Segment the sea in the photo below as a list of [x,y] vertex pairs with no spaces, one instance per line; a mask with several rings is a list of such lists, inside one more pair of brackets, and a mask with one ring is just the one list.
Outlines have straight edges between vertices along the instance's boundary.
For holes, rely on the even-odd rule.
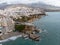
[[46,12],[46,16],[43,16],[39,19],[33,22],[33,23],[37,28],[43,30],[39,33],[40,37],[40,41],[36,41],[29,39],[19,38],[15,38],[17,39],[13,38],[14,39],[16,40],[12,40],[0,43],[0,45],[60,45],[60,12]]

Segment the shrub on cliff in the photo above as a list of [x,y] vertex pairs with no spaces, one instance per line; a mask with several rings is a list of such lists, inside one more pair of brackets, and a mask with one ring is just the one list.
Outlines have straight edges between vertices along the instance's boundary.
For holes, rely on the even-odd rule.
[[20,32],[25,29],[25,25],[15,25],[15,30]]

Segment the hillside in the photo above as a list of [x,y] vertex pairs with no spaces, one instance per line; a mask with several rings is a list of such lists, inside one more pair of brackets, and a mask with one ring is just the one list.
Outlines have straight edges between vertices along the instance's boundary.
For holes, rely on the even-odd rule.
[[27,5],[31,5],[29,6],[36,8],[41,8],[45,10],[46,11],[60,11],[60,7],[55,7],[57,6],[49,5],[44,3],[38,2],[40,3],[32,3]]
[[26,6],[22,4],[23,5],[18,4],[20,5],[15,4],[17,5],[13,5],[7,6],[4,10],[0,10],[0,14],[3,14],[9,16],[17,17],[18,15],[18,17],[21,16],[25,16],[34,15],[41,14],[45,14],[44,10],[39,8],[34,8],[27,6]]
[[4,9],[8,7],[15,6],[24,6],[33,8],[37,8],[41,9],[45,11],[49,11],[47,12],[52,11],[60,11],[60,7],[58,7],[50,5],[43,3],[39,2],[37,3],[25,4],[10,4],[4,3],[0,4],[0,9]]

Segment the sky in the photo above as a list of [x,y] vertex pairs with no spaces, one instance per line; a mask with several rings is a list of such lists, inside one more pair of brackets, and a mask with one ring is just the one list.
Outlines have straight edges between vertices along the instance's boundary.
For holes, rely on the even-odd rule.
[[42,2],[50,5],[59,6],[60,8],[60,0],[0,0],[0,3],[7,2],[8,4],[13,3],[21,3],[25,4],[32,3]]

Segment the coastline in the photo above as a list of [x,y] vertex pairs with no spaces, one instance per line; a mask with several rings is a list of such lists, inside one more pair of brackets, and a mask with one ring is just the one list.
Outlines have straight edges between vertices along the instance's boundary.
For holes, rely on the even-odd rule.
[[[9,41],[13,41],[17,39],[18,38],[22,38],[23,36],[24,39],[29,39],[29,37],[27,38],[26,35],[24,35],[20,33],[19,35],[12,36],[8,38],[1,40],[0,39],[0,43],[6,42]],[[43,31],[41,30],[39,31],[42,31],[38,33],[40,33]],[[34,40],[34,39],[33,38],[33,40]]]
[[13,36],[9,38],[2,40],[0,40],[0,43],[5,42],[12,40],[14,41],[15,40],[20,37],[23,37],[19,35],[15,36]]
[[[37,29],[37,30],[35,26],[31,25],[31,22],[32,22],[38,19],[40,19],[42,15],[43,16],[43,15],[46,15],[44,12],[40,12],[38,11],[37,13],[39,14],[36,14],[35,12],[32,12],[33,14],[27,15],[27,16],[20,16],[20,17],[13,18],[13,17],[11,18],[11,17],[8,17],[8,18],[6,17],[8,19],[12,20],[10,22],[12,22],[12,23],[9,23],[9,21],[6,20],[5,17],[3,19],[6,20],[6,22],[8,22],[7,24],[7,28],[6,25],[2,25],[5,26],[6,31],[4,31],[4,33],[2,33],[3,31],[1,32],[2,35],[0,35],[0,42],[5,42],[10,40],[14,40],[17,39],[19,37],[27,38],[28,37],[28,38],[36,41],[39,41],[40,40],[40,35],[37,34],[41,31]],[[8,31],[12,30],[11,32]],[[12,25],[9,25],[9,24],[12,24]],[[12,28],[12,25],[13,25],[13,28]],[[27,23],[25,24],[25,22]],[[21,22],[22,22],[22,25]],[[18,18],[16,19],[16,18]],[[8,27],[8,26],[10,26]],[[14,31],[16,31],[14,32]],[[39,12],[39,13],[38,12]],[[20,18],[21,17],[21,18]],[[14,20],[15,19],[15,20]],[[4,21],[5,22],[5,21]],[[13,21],[13,22],[12,22]],[[5,24],[5,23],[4,23]],[[12,29],[11,28],[12,28]],[[8,30],[9,29],[9,30]],[[20,32],[21,31],[21,32]],[[5,34],[6,33],[6,34]]]
[[[8,32],[8,33],[1,36],[2,37],[2,40],[0,40],[0,44],[2,42],[10,41],[10,40],[16,40],[17,38],[22,37],[25,38],[24,36],[26,36],[22,33],[22,32],[19,32],[17,31],[17,32],[13,32],[13,31],[12,32]],[[38,29],[34,28],[34,30],[31,29],[32,30],[32,33],[34,33],[34,34],[31,34],[31,32],[25,35],[29,35],[30,34],[31,36],[28,36],[28,38],[32,39],[32,40],[39,41],[40,38],[40,36],[38,36],[38,34],[36,32],[41,33],[42,32],[42,30],[38,30]],[[41,18],[43,15],[40,15],[39,18]],[[33,31],[36,30],[35,34]],[[36,21],[38,18],[36,18]],[[33,19],[32,21],[35,20]],[[32,27],[33,28],[33,27]],[[29,30],[29,29],[28,30]],[[27,31],[26,31],[27,32]],[[29,31],[28,31],[29,32]],[[38,38],[37,38],[38,37]]]

